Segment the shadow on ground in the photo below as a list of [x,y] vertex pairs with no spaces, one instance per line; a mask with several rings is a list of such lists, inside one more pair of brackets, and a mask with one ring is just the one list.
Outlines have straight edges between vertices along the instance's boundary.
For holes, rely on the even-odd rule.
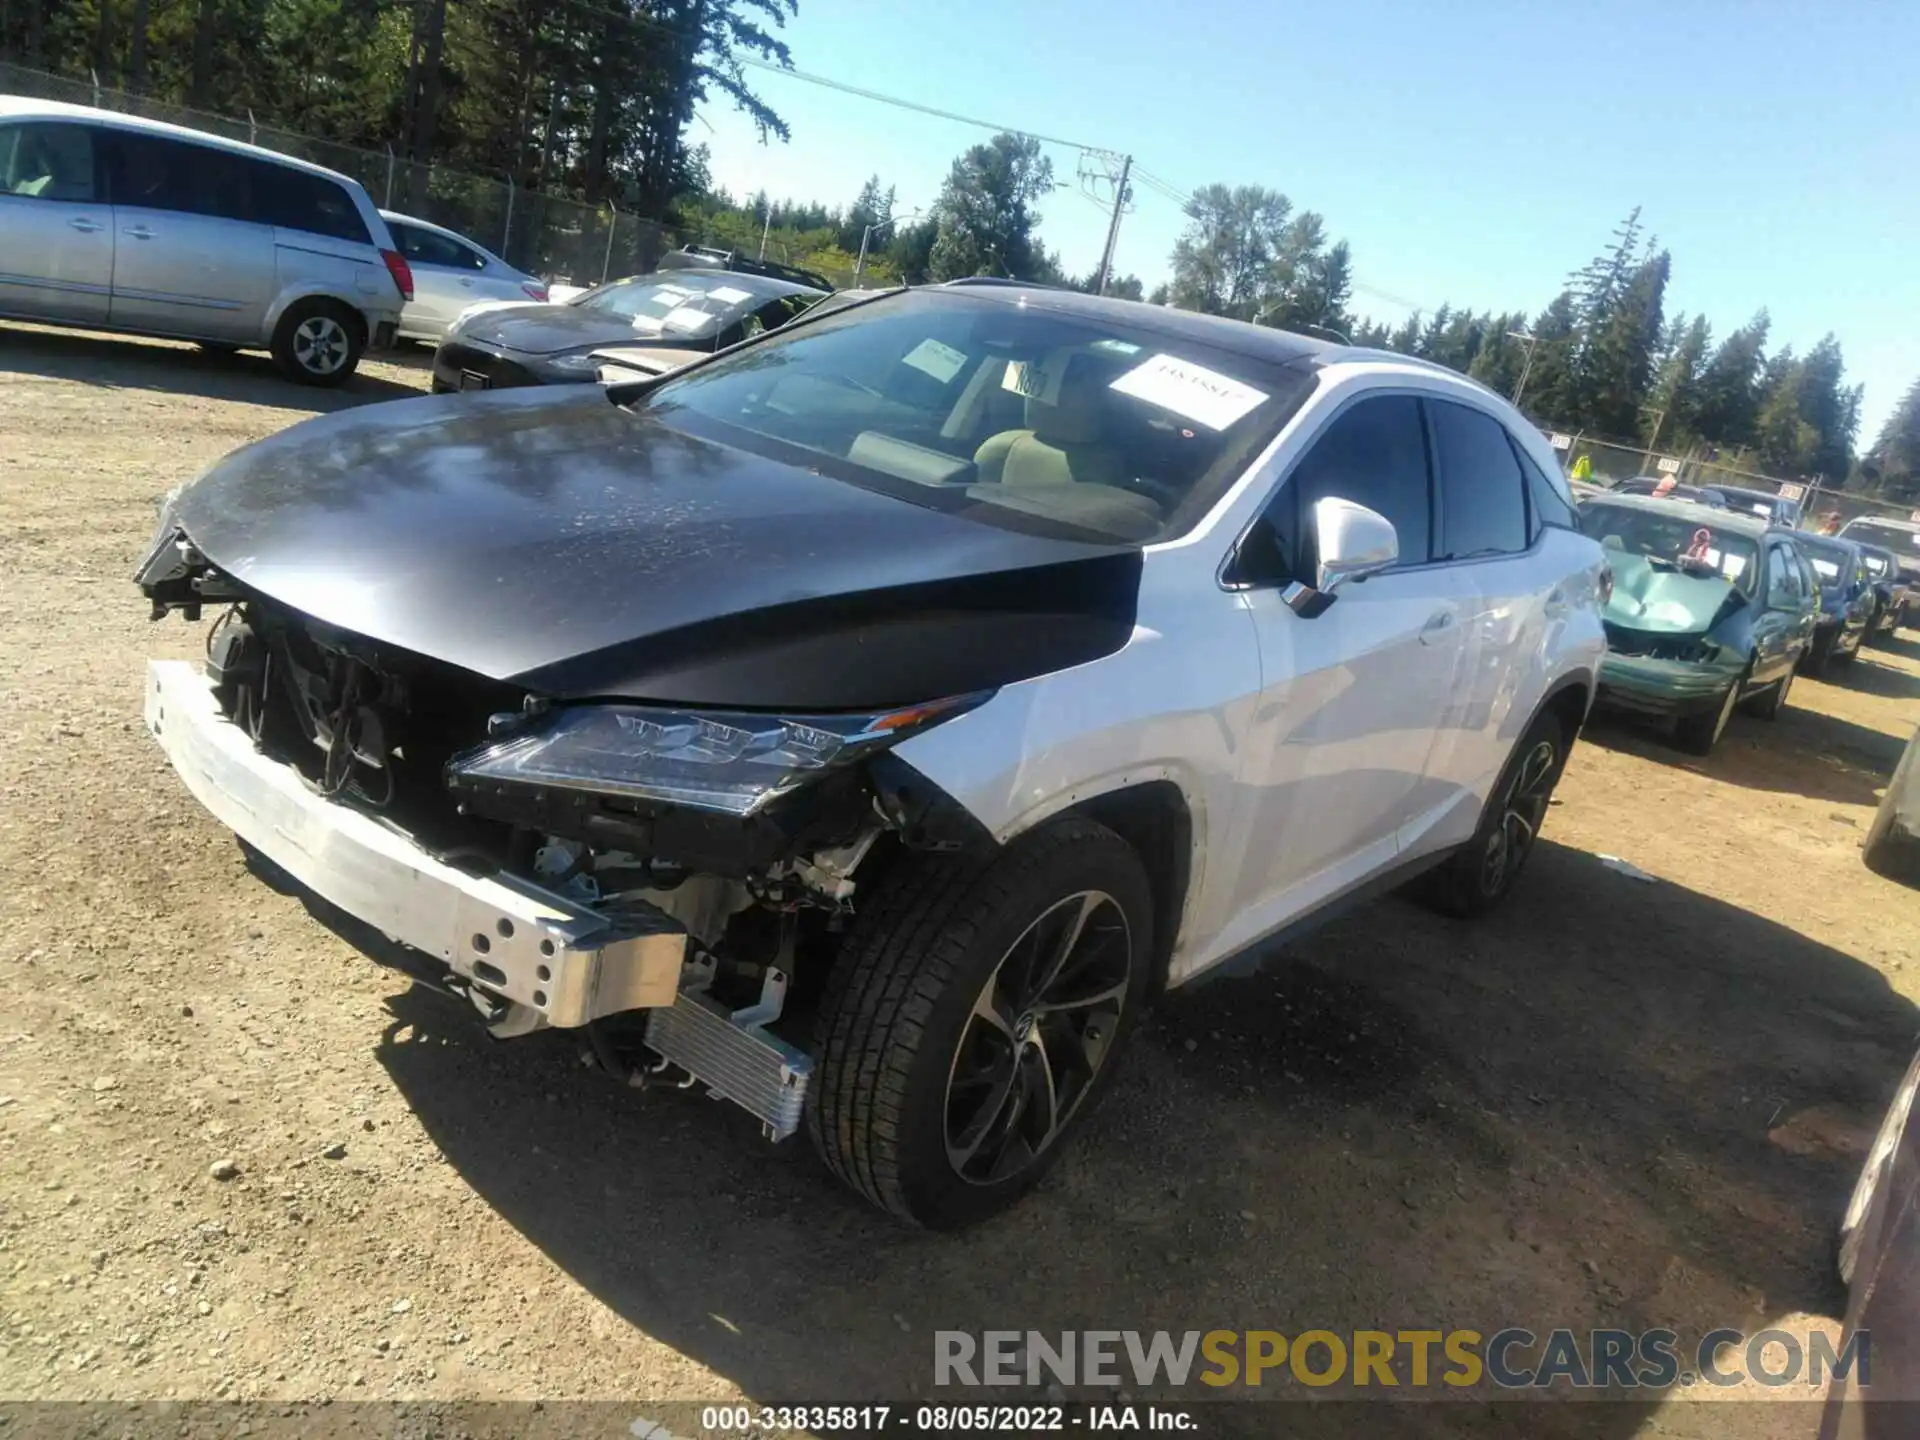
[[[1582,732],[1582,740],[1657,763],[1686,769],[1711,778],[1751,788],[1798,794],[1825,802],[1873,807],[1902,750],[1905,740],[1844,719],[1795,706],[1791,700],[1774,722],[1763,722],[1737,713],[1711,755],[1698,758],[1675,747],[1658,724],[1597,710]],[[1885,683],[1906,685],[1920,696],[1920,682],[1888,667],[1856,665],[1849,681],[1872,674],[1890,677]]]
[[181,342],[139,340],[87,332],[50,330],[0,322],[0,373],[27,374],[103,387],[146,390],[322,414],[382,400],[417,397],[423,390],[361,371],[336,390],[298,384],[285,377],[263,350],[221,355]]
[[[627,1322],[766,1399],[930,1396],[934,1330],[1303,1328],[1672,1326],[1686,1336],[1799,1310],[1837,1313],[1828,1246],[1864,1140],[1909,1057],[1917,1016],[1873,969],[1778,925],[1677,886],[1633,882],[1583,853],[1544,842],[1511,905],[1480,926],[1460,926],[1391,898],[1273,957],[1256,973],[1175,994],[1140,1033],[1122,1081],[1059,1170],[1014,1214],[959,1236],[904,1231],[835,1188],[801,1140],[770,1150],[744,1115],[690,1092],[628,1092],[581,1072],[563,1035],[492,1045],[446,999],[419,988],[397,995],[380,1059],[435,1141],[481,1197]],[[1629,1406],[1443,1406],[1369,1409],[1368,1432],[1629,1436],[1647,1415]],[[1213,1431],[1271,1432],[1272,1424],[1222,1410]]]

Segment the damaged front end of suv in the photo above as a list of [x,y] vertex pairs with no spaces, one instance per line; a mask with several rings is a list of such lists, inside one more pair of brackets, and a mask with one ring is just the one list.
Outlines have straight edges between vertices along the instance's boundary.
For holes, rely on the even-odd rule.
[[[702,1083],[753,1113],[776,1140],[800,1126],[811,1074],[808,1023],[861,889],[909,852],[992,851],[995,842],[969,813],[892,752],[899,742],[965,715],[1011,680],[1117,648],[1129,633],[1138,551],[984,530],[658,429],[591,391],[553,399],[494,398],[414,427],[334,416],[239,453],[167,500],[137,579],[155,615],[212,616],[205,664],[150,663],[147,722],[186,785],[244,844],[315,895],[428,960],[436,983],[463,996],[501,1039],[553,1026],[578,1032],[585,1056],[629,1082]],[[647,486],[609,485],[610,467],[629,464],[636,431],[648,442]],[[531,459],[516,447],[538,421],[541,437],[570,433],[567,450]],[[437,490],[431,544],[418,531],[421,490]],[[817,561],[829,528],[845,567]]]

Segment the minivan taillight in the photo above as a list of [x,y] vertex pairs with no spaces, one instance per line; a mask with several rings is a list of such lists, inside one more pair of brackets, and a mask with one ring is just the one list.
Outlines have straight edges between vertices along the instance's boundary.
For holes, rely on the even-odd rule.
[[383,249],[380,253],[404,300],[411,302],[414,297],[414,282],[409,263],[405,257],[395,250]]
[[549,299],[549,292],[546,285],[534,282],[525,282],[521,287],[524,293],[533,301],[539,303],[547,303]]

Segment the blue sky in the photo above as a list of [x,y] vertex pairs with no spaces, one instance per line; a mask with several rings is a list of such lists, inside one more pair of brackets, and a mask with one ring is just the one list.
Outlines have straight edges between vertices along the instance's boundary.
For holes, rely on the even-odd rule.
[[[805,0],[785,31],[797,68],[1018,128],[1124,152],[1183,191],[1211,181],[1267,184],[1326,217],[1330,234],[1352,242],[1360,313],[1398,320],[1407,303],[1539,310],[1633,205],[1675,260],[1668,308],[1708,314],[1717,339],[1765,304],[1773,314],[1773,343],[1808,347],[1830,329],[1842,338],[1851,379],[1866,382],[1864,446],[1920,369],[1920,82],[1920,2],[1894,0],[1189,0],[1182,5],[1131,0],[900,0],[883,7],[846,0]],[[711,145],[715,178],[733,191],[847,203],[870,172],[897,186],[903,210],[929,205],[952,158],[986,133],[757,70],[750,79],[794,130],[791,143],[761,146],[751,126],[721,102],[704,106],[695,137]],[[1121,231],[1118,268],[1158,281],[1182,222],[1176,203],[1143,188]],[[1071,186],[1044,206],[1042,236],[1075,273],[1093,268],[1104,236],[1105,214]],[[1052,146],[1057,179],[1074,181],[1078,154]]]

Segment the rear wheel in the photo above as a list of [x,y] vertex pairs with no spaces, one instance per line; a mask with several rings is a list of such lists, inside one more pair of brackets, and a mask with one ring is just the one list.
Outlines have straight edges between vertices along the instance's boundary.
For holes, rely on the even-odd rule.
[[823,996],[809,1124],[816,1146],[835,1176],[889,1212],[930,1228],[953,1228],[1006,1209],[1043,1175],[1100,1098],[1147,993],[1152,913],[1149,883],[1136,852],[1110,830],[1088,820],[1071,819],[1047,825],[984,863],[914,856],[881,882],[850,933]]
[[1560,719],[1549,712],[1538,716],[1515,750],[1494,789],[1475,836],[1444,863],[1413,881],[1413,896],[1441,912],[1467,919],[1489,911],[1510,891],[1531,854],[1567,757],[1568,738]]
[[322,299],[300,301],[289,307],[276,328],[271,346],[274,360],[289,377],[301,383],[319,386],[338,386],[354,373],[364,347],[364,330],[360,317],[338,302]]

